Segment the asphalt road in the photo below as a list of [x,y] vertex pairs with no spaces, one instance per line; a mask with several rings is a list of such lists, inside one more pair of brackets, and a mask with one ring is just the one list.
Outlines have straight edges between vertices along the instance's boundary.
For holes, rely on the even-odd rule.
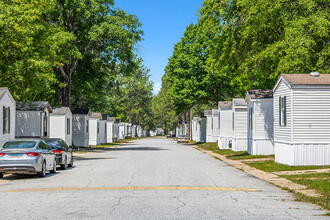
[[227,165],[220,161],[186,145],[176,144],[172,139],[158,138],[148,138],[124,145],[117,148],[93,154],[88,157],[75,160],[74,168],[41,178],[34,176],[26,176],[11,175],[0,181],[0,219],[145,219],[324,219],[329,219],[322,215],[327,212],[316,205],[294,201],[294,197],[289,193]]

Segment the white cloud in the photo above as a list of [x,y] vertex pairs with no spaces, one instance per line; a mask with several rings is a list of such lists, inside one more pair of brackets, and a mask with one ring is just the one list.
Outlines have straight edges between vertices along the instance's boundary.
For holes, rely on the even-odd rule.
[[153,88],[153,92],[156,96],[158,93],[161,89],[161,83],[155,83]]

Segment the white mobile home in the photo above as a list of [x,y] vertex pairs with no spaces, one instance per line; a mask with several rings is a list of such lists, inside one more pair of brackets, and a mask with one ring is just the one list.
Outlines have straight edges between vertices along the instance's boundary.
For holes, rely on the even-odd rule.
[[233,121],[233,129],[232,150],[234,151],[246,151],[247,149],[247,104],[243,98],[234,98],[232,101]]
[[102,117],[102,121],[101,119],[99,123],[100,135],[99,133],[100,137],[100,144],[106,144],[107,142],[107,118],[109,118],[105,115],[103,115]]
[[273,90],[274,96],[273,102],[274,114],[274,134],[275,156],[275,161],[283,164],[287,164],[292,166],[307,165],[330,165],[330,75],[326,74],[310,73],[312,74],[283,74],[277,82]]
[[200,142],[201,136],[201,118],[197,117],[194,117],[192,121],[192,129],[191,127],[192,135],[192,140],[195,141]]
[[219,126],[220,128],[219,114],[219,110],[217,109],[212,109],[212,136],[214,141],[212,142],[217,142],[219,138],[220,133]]
[[15,126],[16,108],[16,104],[8,88],[2,87],[4,88],[0,88],[0,127],[2,128],[2,132],[0,134],[0,148],[6,141],[10,140],[15,139]]
[[219,115],[220,128],[219,129],[219,136],[218,143],[219,149],[228,149],[230,148],[229,143],[232,139],[233,135],[233,117],[232,102],[230,101],[222,101],[218,103]]
[[55,107],[54,106],[53,111],[50,115],[50,138],[60,138],[64,140],[69,146],[72,145],[72,115],[71,110],[67,107]]
[[248,90],[246,96],[245,100],[247,103],[248,112],[247,113],[248,131],[247,138],[248,149],[248,153],[254,155],[269,155],[274,154],[273,124],[273,90]]
[[127,131],[126,127],[126,123],[120,123],[118,124],[119,134],[119,139],[125,139],[126,137],[126,129]]
[[102,144],[101,143],[100,134],[100,121],[102,120],[102,116],[101,113],[92,113],[90,117],[89,118],[89,145],[93,145],[93,146]]
[[74,146],[83,147],[88,147],[89,143],[89,116],[91,116],[91,110],[87,109],[78,108],[72,111],[72,136],[73,144]]
[[16,138],[32,138],[49,137],[50,125],[49,120],[50,122],[50,113],[52,113],[52,108],[47,101],[27,102],[23,102],[19,101],[16,104],[16,111],[15,134]]
[[206,142],[216,142],[216,140],[214,140],[213,135],[213,123],[212,114],[212,110],[206,110],[204,111],[204,115],[206,118]]
[[118,138],[118,126],[116,126],[116,121],[115,117],[108,117],[107,120],[107,143],[114,143],[119,141]]
[[126,139],[132,139],[132,124],[130,123],[126,123]]

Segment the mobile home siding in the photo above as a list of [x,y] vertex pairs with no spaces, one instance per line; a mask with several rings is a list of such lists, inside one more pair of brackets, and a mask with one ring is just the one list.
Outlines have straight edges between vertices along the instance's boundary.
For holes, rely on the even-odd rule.
[[90,132],[86,131],[86,123],[89,123],[89,118],[87,115],[73,114],[72,121],[72,141],[74,146],[84,147],[88,147],[89,143],[89,133]]
[[213,138],[213,131],[212,127],[213,127],[212,123],[213,123],[212,115],[207,115],[206,118],[206,142],[215,142]]
[[99,145],[100,143],[100,136],[98,130],[99,123],[99,119],[93,118],[89,118],[89,145]]
[[16,137],[40,137],[41,135],[41,128],[42,124],[41,123],[41,119],[44,115],[40,112],[34,111],[16,111],[16,125],[15,127]]
[[222,149],[228,149],[229,147],[228,145],[230,140],[231,140],[233,135],[232,124],[233,123],[232,121],[233,117],[232,116],[233,112],[232,109],[220,109],[219,112],[220,127],[219,136],[220,141],[219,142],[219,148]]
[[213,140],[214,142],[218,141],[218,140],[220,133],[219,126],[220,128],[219,113],[218,109],[213,109],[212,112],[212,119],[213,125],[212,132]]
[[107,143],[107,136],[106,138],[107,126],[106,128],[107,124],[107,121],[105,120],[100,120],[99,123],[99,132],[100,144],[104,144]]
[[64,115],[56,115],[54,116],[50,116],[50,137],[53,138],[61,138],[64,140],[65,140],[66,130],[66,119]]
[[[290,88],[282,80],[274,93],[273,101],[274,111],[274,137],[275,137],[274,141],[283,142],[292,142],[292,111],[292,93]],[[279,98],[282,96],[286,96],[286,126],[282,125],[282,126],[278,123],[280,123],[279,118]]]
[[3,126],[3,116],[4,112],[3,111],[3,107],[10,107],[10,129],[9,133],[3,134],[3,132],[1,131],[0,136],[0,148],[6,141],[10,140],[15,139],[15,130],[16,122],[15,124],[16,118],[16,105],[14,100],[12,100],[6,92],[2,98],[0,104],[0,126],[1,130],[2,130]]
[[322,89],[322,90],[314,88],[306,89],[302,89],[294,89],[293,92],[294,101],[293,106],[294,107],[293,116],[293,142],[297,144],[301,143],[320,144],[326,144],[330,143],[330,89]]
[[114,141],[114,122],[110,121],[107,121],[107,143],[113,143]]

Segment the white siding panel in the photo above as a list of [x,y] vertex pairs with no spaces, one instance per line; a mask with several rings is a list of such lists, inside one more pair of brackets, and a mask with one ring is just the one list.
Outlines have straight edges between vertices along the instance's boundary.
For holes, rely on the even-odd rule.
[[247,137],[247,109],[235,109],[234,118],[234,136],[235,138],[239,138],[246,139]]
[[213,125],[213,121],[212,116],[207,116],[206,119],[206,142],[216,142],[216,140],[214,140],[213,135],[213,128],[212,130]]
[[330,144],[295,144],[275,143],[275,160],[276,162],[293,166],[307,166],[314,165],[319,166],[330,165]]
[[66,132],[66,126],[65,116],[63,115],[54,115],[50,116],[50,137],[53,138],[60,138],[64,140],[65,140]]
[[308,89],[294,89],[293,95],[294,95],[294,135],[294,143],[308,143],[312,144],[325,143],[330,143],[330,89]]
[[[274,92],[274,98],[273,102],[274,112],[274,137],[275,141],[277,141],[285,143],[291,143],[292,141],[292,132],[291,127],[292,129],[292,125],[291,102],[292,104],[291,90],[282,80]],[[279,97],[281,96],[286,96],[286,102],[287,100],[286,106],[287,122],[286,126],[280,126],[279,123]]]
[[106,144],[107,142],[106,132],[107,130],[106,126],[107,126],[106,120],[100,120],[99,122],[100,130],[99,134],[100,144]]
[[73,115],[72,126],[72,135],[73,145],[75,146],[84,147],[88,147],[89,143],[89,133],[90,132],[86,131],[86,122],[87,124],[89,120],[88,116],[84,115],[79,115],[75,114]]
[[[11,99],[7,93],[5,93],[1,100],[0,105],[0,147],[6,142],[6,141],[15,139],[15,130],[16,122],[15,124],[16,118],[16,106],[15,102]],[[3,134],[3,116],[4,112],[3,111],[3,107],[10,107],[10,132],[7,134]]]
[[113,143],[114,141],[114,122],[107,121],[107,143]]
[[41,135],[41,116],[40,112],[34,111],[16,111],[16,116],[15,135],[17,137],[40,137]]
[[230,140],[232,140],[233,133],[232,126],[232,118],[233,120],[232,113],[232,109],[219,109],[219,118],[220,122],[219,137],[218,145],[220,149],[226,149],[230,148],[228,146]]
[[99,119],[93,118],[89,118],[89,145],[99,145],[100,143],[100,137],[98,131],[97,133],[98,127]]

